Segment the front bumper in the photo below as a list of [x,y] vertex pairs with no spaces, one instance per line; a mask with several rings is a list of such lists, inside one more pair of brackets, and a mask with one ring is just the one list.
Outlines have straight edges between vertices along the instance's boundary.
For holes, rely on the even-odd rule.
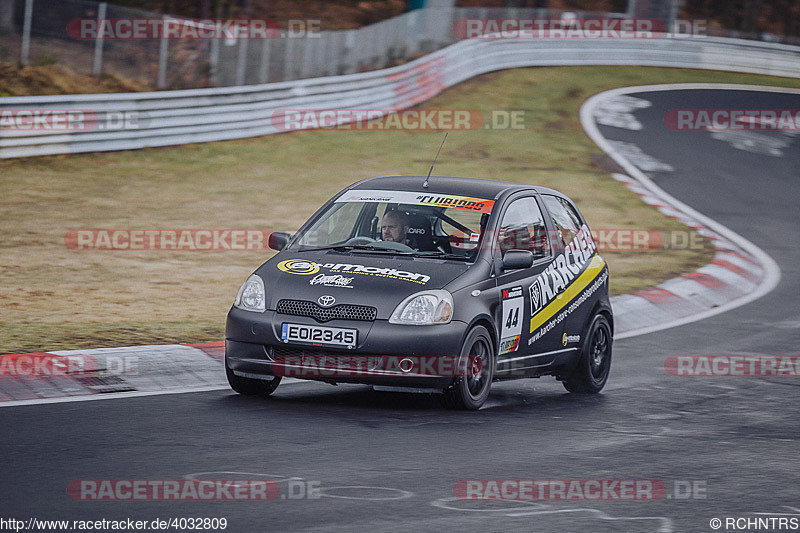
[[[392,324],[385,320],[366,321],[336,320],[320,323],[311,318],[281,314],[269,310],[263,313],[255,313],[232,308],[228,314],[226,328],[226,365],[236,374],[244,377],[283,376],[337,383],[359,383],[416,388],[445,388],[458,376],[468,372],[469,361],[458,356],[469,325],[456,320],[448,324],[428,326],[408,326]],[[288,323],[357,329],[358,333],[357,345],[353,349],[316,345],[309,343],[284,343],[280,336],[282,324]]]

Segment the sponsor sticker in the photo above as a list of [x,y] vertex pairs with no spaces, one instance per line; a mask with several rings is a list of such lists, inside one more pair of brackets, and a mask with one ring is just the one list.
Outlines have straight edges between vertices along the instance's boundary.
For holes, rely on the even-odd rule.
[[321,266],[317,263],[303,260],[291,259],[282,261],[277,264],[277,268],[282,271],[293,274],[306,275],[316,274],[319,270]]
[[562,345],[566,347],[568,344],[580,342],[582,336],[578,335],[569,335],[565,332],[562,337]]
[[561,254],[556,257],[549,267],[536,277],[529,289],[531,312],[532,318],[563,292],[573,282],[589,263],[594,256],[597,249],[588,227],[584,225],[572,241]]
[[[605,262],[597,255],[569,292],[576,293],[591,283],[581,294],[573,299],[568,299],[569,306],[559,312],[557,316],[542,326],[545,322],[561,309],[563,305],[553,304],[552,310],[550,306],[539,316],[531,320],[531,333],[538,329],[528,340],[528,345],[532,344],[559,324],[568,316],[577,309],[608,281],[608,272],[604,271]],[[602,272],[599,276],[595,275],[598,270]]]
[[327,287],[336,287],[352,289],[353,287],[351,284],[354,278],[352,277],[346,277],[339,274],[328,275],[322,274],[317,274],[315,277],[309,280],[309,285],[319,285]]
[[[277,269],[290,274],[307,275],[317,274],[322,269],[335,273],[345,273],[403,280],[424,285],[430,280],[430,276],[386,267],[377,267],[346,263],[327,263],[323,264],[311,261],[296,259],[291,259],[278,262]],[[339,277],[337,281],[347,287],[353,278]],[[314,279],[324,279],[318,277],[310,280],[310,284],[315,284]],[[332,278],[336,276],[328,276],[332,283],[337,283]],[[345,283],[346,278],[351,280]]]
[[441,194],[425,194],[409,191],[356,190],[351,190],[338,197],[335,202],[363,202],[398,203],[414,205],[437,206],[483,213],[490,213],[494,205],[494,201],[480,198]]

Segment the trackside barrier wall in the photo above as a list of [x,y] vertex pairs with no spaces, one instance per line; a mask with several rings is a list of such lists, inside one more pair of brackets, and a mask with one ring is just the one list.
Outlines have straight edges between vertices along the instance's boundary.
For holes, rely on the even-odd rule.
[[[519,67],[569,65],[634,65],[721,70],[800,78],[800,47],[732,39],[705,37],[666,38],[643,41],[591,41],[469,40],[461,41],[411,62],[393,68],[354,74],[314,78],[267,84],[205,89],[115,94],[68,95],[0,98],[0,113],[7,110],[86,110],[97,115],[99,127],[89,130],[63,132],[0,127],[0,158],[121,150],[253,137],[282,132],[273,125],[273,115],[287,109],[353,109],[398,110],[411,107],[462,81],[486,72]],[[136,122],[126,124],[116,118],[132,111]]]

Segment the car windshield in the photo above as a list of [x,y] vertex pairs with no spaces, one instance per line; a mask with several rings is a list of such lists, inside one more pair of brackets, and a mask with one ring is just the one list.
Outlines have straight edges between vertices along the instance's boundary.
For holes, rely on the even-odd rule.
[[297,251],[328,249],[337,249],[376,254],[402,254],[473,262],[479,250],[485,228],[495,200],[424,192],[372,190],[349,190],[336,199],[305,231],[295,237],[292,248]]

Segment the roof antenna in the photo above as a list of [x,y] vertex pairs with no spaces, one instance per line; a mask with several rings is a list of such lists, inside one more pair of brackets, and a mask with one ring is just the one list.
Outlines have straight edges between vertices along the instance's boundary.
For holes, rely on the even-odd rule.
[[428,188],[429,184],[428,183],[430,177],[433,169],[443,146],[446,140],[447,136],[449,132],[446,132],[444,138],[434,159],[427,176],[422,186],[424,188]]

